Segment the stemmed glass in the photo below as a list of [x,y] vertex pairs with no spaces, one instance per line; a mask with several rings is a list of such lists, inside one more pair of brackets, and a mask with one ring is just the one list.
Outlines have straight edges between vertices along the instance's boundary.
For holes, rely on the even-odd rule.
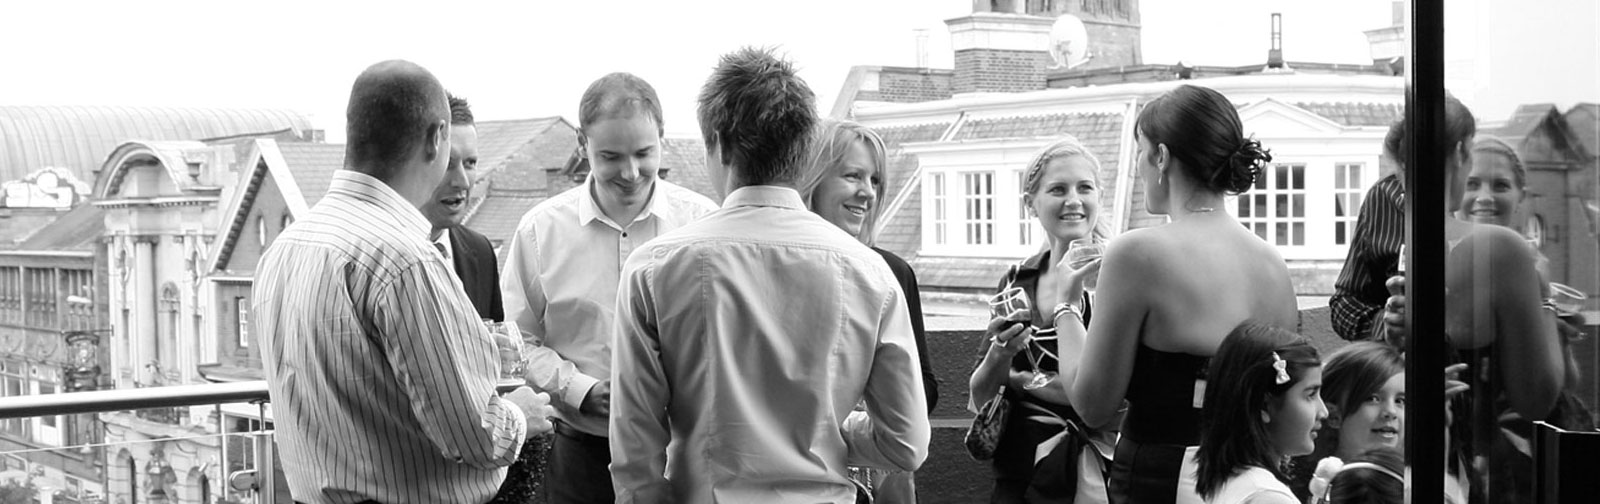
[[[992,317],[1006,318],[1016,311],[1031,312],[1031,305],[1025,291],[1019,287],[1011,287],[1000,292],[991,297],[989,301]],[[1039,366],[1042,357],[1035,354],[1032,348],[1036,341],[1042,339],[1054,339],[1054,336],[1041,336],[1037,334],[1023,347],[1034,374],[1033,378],[1023,386],[1025,390],[1033,390],[1042,388],[1055,378],[1056,373],[1040,371]],[[1041,347],[1041,352],[1048,354],[1045,350]],[[1028,322],[1014,322],[1024,324]]]
[[[1071,241],[1065,258],[1068,266],[1074,270],[1081,269],[1093,261],[1102,257],[1105,249],[1105,241],[1091,236]],[[1093,293],[1097,285],[1098,271],[1087,274],[1083,281],[1084,292]]]

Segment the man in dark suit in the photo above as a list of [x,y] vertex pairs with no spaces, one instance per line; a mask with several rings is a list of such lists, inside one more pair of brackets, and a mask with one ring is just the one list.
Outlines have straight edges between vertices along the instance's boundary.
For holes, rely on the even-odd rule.
[[[496,258],[488,238],[460,224],[466,215],[469,192],[476,178],[476,166],[478,161],[477,138],[473,116],[466,100],[452,95],[449,99],[452,130],[450,156],[450,170],[421,210],[432,226],[430,237],[434,244],[452,265],[470,299],[481,317],[499,322],[504,320]],[[458,163],[462,170],[453,170]]]

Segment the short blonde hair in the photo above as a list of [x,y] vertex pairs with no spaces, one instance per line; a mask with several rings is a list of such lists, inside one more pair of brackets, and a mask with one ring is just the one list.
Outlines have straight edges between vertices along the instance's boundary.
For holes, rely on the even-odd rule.
[[824,119],[818,123],[811,136],[804,165],[797,187],[806,206],[814,211],[813,196],[822,179],[843,161],[853,143],[859,142],[866,146],[878,173],[878,183],[874,185],[877,197],[866,216],[861,230],[857,237],[863,244],[873,245],[880,218],[888,196],[885,191],[889,184],[886,147],[880,136],[871,129],[853,121],[834,119]]

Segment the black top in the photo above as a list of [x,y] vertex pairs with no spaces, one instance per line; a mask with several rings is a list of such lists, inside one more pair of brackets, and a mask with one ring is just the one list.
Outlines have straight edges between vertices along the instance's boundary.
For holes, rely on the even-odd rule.
[[932,369],[926,342],[923,314],[920,302],[920,294],[915,274],[909,264],[895,254],[877,247],[871,248],[881,255],[892,271],[903,292],[909,312],[916,345],[919,356],[927,405],[930,415],[938,399],[938,384]]
[[[1005,391],[1007,399],[1012,402],[1011,413],[992,462],[996,477],[1002,479],[1032,480],[1034,473],[1034,453],[1038,444],[1060,432],[1064,427],[1031,421],[1024,403],[1038,406],[1064,419],[1082,422],[1073,407],[1043,401],[1022,391],[1007,387]],[[1041,307],[1036,303],[1038,281],[1043,272],[1042,267],[1049,264],[1050,250],[1044,250],[1014,266],[999,282],[997,292],[1011,286],[1023,288],[1029,301],[1033,326],[1039,329],[1038,335],[1050,335],[1054,330],[1054,321],[1050,319],[1054,307]],[[1054,353],[1059,351],[1055,341],[1036,341],[1029,344],[1039,359],[1038,369],[1055,373],[1059,368],[1058,360],[1036,353],[1045,350]],[[1015,354],[1009,369],[1020,371],[1030,371],[1034,368],[1029,360],[1028,351]],[[974,368],[982,361],[992,343],[986,338],[981,340]],[[1083,307],[1083,322],[1087,325],[1091,315],[1089,296],[1082,297]]]
[[1122,436],[1139,443],[1193,446],[1198,445],[1200,434],[1200,408],[1195,407],[1196,397],[1204,394],[1203,388],[1197,386],[1197,380],[1205,378],[1210,358],[1190,354],[1155,350],[1141,343],[1137,349],[1132,373],[1126,395],[1129,404],[1123,425]]

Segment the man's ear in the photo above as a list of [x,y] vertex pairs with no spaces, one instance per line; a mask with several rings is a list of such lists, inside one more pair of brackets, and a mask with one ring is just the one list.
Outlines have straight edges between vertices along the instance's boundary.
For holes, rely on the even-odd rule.
[[588,159],[587,148],[587,137],[580,131],[577,137],[578,142],[577,153],[580,159]]
[[430,126],[425,133],[425,141],[423,147],[425,159],[431,161],[441,154],[448,155],[449,135],[449,123],[445,119],[436,124]]

